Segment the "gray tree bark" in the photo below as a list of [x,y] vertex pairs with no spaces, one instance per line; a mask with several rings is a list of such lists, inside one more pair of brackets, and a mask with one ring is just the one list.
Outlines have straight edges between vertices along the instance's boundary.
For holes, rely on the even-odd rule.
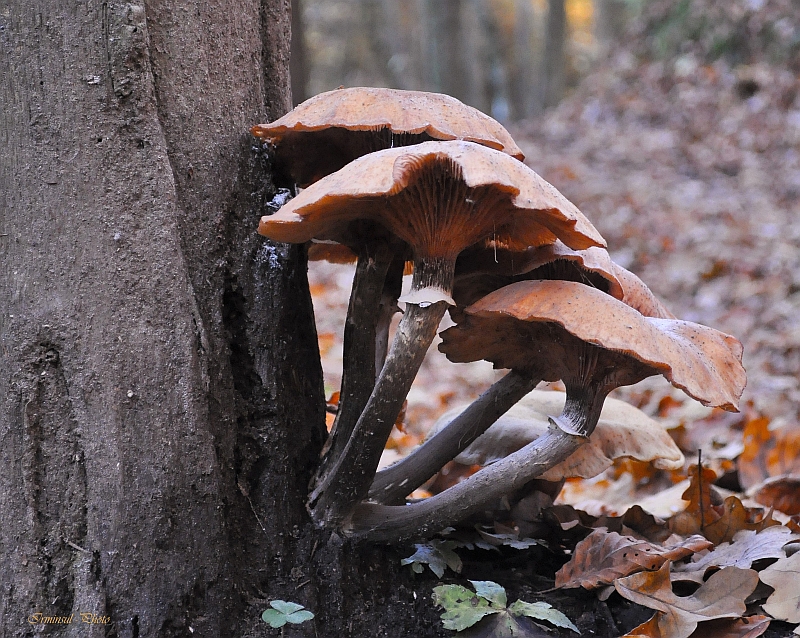
[[565,86],[566,58],[566,30],[567,26],[565,0],[548,0],[548,8],[546,25],[545,48],[543,59],[543,70],[541,74],[540,99],[540,108],[546,108],[556,105],[563,96]]
[[303,14],[303,0],[291,0],[292,11],[291,18],[291,26],[290,69],[292,97],[293,104],[296,105],[308,99],[309,66],[305,38],[305,24]]
[[[397,561],[380,548],[355,550],[311,525],[305,510],[307,487],[325,435],[323,387],[302,248],[267,243],[254,230],[273,189],[266,155],[255,150],[247,128],[280,115],[289,108],[289,0],[151,0],[66,3],[56,0],[7,0],[0,15],[0,319],[0,638],[38,635],[115,637],[274,635],[257,617],[270,599],[282,598],[306,604],[318,617],[286,635],[435,635],[433,606],[397,576]],[[27,622],[37,612],[49,617],[75,615],[74,623],[45,627]],[[83,625],[81,612],[108,618],[108,624]],[[372,563],[381,563],[382,577],[374,577]]]

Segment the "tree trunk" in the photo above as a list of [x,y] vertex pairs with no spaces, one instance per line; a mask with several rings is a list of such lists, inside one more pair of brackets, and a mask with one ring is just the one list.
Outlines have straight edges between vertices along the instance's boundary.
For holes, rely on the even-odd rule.
[[[311,526],[305,508],[306,490],[325,436],[323,388],[302,247],[271,244],[254,233],[260,214],[274,191],[267,160],[246,131],[252,124],[276,118],[289,108],[289,0],[234,0],[63,3],[58,0],[8,0],[0,13],[0,288],[0,638],[35,635],[142,637],[276,635],[258,617],[271,598],[304,603],[318,618],[286,632],[296,636],[438,635],[429,586],[418,598],[393,553],[377,548],[355,548]],[[47,617],[74,617],[73,623],[46,627],[28,623],[37,611]],[[81,612],[108,618],[107,624],[85,625]]]
[[548,0],[548,6],[545,41],[545,49],[543,57],[543,71],[541,75],[540,100],[540,108],[546,108],[556,105],[563,96],[565,85],[566,49],[566,29],[567,25],[565,0]]
[[307,51],[305,41],[305,33],[303,13],[303,0],[291,0],[292,9],[291,20],[290,74],[293,105],[296,105],[304,101],[309,97],[308,92],[309,71]]

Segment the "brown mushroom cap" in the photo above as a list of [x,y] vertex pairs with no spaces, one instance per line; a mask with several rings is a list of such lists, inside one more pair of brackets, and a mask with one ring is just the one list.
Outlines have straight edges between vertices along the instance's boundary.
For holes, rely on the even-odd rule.
[[271,124],[255,125],[251,130],[254,136],[272,142],[276,147],[276,160],[280,169],[293,175],[298,184],[303,187],[339,169],[358,157],[380,149],[435,140],[460,140],[471,141],[507,153],[520,161],[525,157],[504,127],[487,115],[444,94],[381,88],[356,87],[331,91],[314,96]]
[[636,275],[613,262],[607,250],[599,247],[592,247],[582,250],[572,250],[560,241],[543,246],[526,248],[522,251],[497,246],[488,240],[484,245],[478,244],[463,252],[457,261],[453,296],[458,307],[464,307],[499,288],[519,281],[539,279],[555,279],[579,282],[600,289],[646,316],[661,318],[676,318]]
[[[596,476],[613,464],[614,460],[627,457],[642,461],[652,461],[657,469],[679,469],[684,463],[683,455],[663,426],[637,408],[617,399],[607,398],[604,403],[598,424],[587,442],[566,459],[546,472],[540,478],[553,481],[574,477],[589,478]],[[488,465],[508,456],[546,433],[549,427],[548,415],[559,414],[565,405],[566,394],[558,391],[533,390],[502,416],[484,433],[453,460],[463,465]],[[459,407],[442,415],[434,426],[432,434],[444,427],[461,412]]]
[[741,364],[742,346],[736,338],[701,325],[684,321],[646,317],[618,300],[591,287],[568,281],[524,281],[507,286],[485,297],[466,309],[468,319],[442,333],[443,343],[438,347],[451,361],[462,362],[486,359],[503,368],[524,369],[535,366],[548,381],[573,375],[583,344],[592,344],[602,349],[597,367],[614,373],[616,385],[627,385],[658,373],[702,403],[735,411],[746,381],[745,373]]
[[304,190],[273,215],[262,217],[258,232],[279,242],[302,243],[313,239],[330,239],[347,243],[348,225],[356,219],[366,219],[380,223],[413,248],[415,255],[425,258],[455,258],[462,249],[489,236],[535,246],[554,242],[558,238],[576,249],[605,244],[603,238],[576,207],[533,171],[507,154],[469,142],[429,142],[411,147],[389,149],[361,157]]

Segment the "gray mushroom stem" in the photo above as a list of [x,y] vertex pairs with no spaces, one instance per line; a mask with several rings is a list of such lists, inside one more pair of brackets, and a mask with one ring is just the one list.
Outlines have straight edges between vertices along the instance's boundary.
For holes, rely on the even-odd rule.
[[393,258],[392,250],[383,242],[364,247],[359,254],[344,330],[343,357],[343,370],[339,404],[332,431],[323,450],[323,458],[317,476],[322,476],[343,451],[362,412],[371,394],[375,384],[376,344],[376,333],[381,316],[380,308],[386,276]]
[[406,457],[390,467],[377,473],[368,494],[368,498],[379,503],[388,504],[401,504],[404,497],[425,482],[487,430],[492,424],[538,384],[539,378],[523,372],[511,371],[487,390],[450,423]]
[[439,494],[415,503],[403,506],[363,503],[357,506],[344,527],[344,532],[351,537],[377,542],[396,542],[413,538],[428,537],[443,529],[485,509],[496,500],[513,491],[520,488],[570,456],[586,439],[582,437],[569,434],[554,426],[547,433],[521,449],[498,462],[484,468],[470,477]]
[[325,474],[321,475],[309,499],[309,510],[314,520],[320,525],[327,526],[339,524],[367,494],[374,477],[381,455],[404,401],[446,310],[452,289],[454,259],[415,259],[413,281],[406,310],[399,324],[388,356],[370,397],[360,416],[342,453],[331,459],[331,464]]

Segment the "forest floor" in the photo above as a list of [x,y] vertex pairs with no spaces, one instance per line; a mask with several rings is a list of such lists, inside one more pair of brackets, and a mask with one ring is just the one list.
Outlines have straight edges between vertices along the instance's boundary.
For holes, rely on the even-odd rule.
[[[790,516],[800,514],[800,493],[796,481],[771,498],[758,488],[762,480],[800,474],[800,154],[800,80],[791,70],[762,64],[732,67],[723,63],[701,64],[689,55],[666,62],[643,62],[621,51],[555,110],[535,122],[526,122],[510,130],[526,155],[526,163],[573,201],[605,236],[613,260],[639,275],[677,317],[714,327],[743,341],[748,382],[739,416],[704,408],[658,377],[616,392],[668,426],[688,459],[684,469],[664,480],[620,465],[597,479],[570,482],[559,499],[593,516],[622,515],[636,502],[665,519],[688,506],[681,497],[688,483],[689,467],[702,449],[703,459],[747,505],[744,491]],[[386,454],[387,463],[410,450],[445,410],[472,400],[501,375],[488,364],[451,364],[433,345],[409,396],[404,432],[395,431]],[[354,268],[317,262],[309,267],[328,396],[339,387],[341,363],[341,335]],[[788,635],[791,627],[774,623],[769,635]]]

